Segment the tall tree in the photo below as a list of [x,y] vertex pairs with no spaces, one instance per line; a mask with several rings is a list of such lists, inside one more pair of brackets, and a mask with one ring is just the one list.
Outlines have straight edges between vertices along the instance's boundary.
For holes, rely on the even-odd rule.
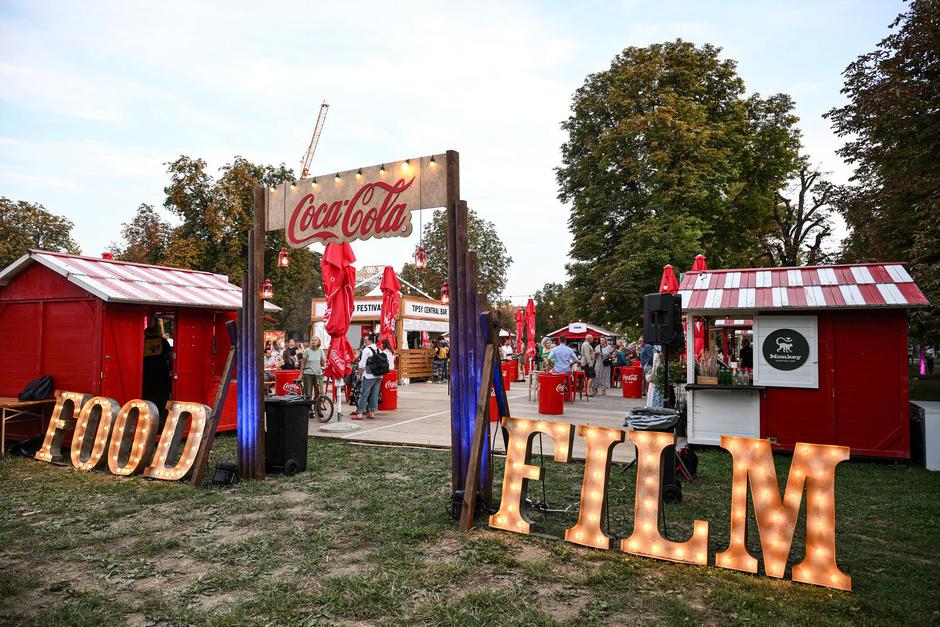
[[122,260],[148,264],[161,264],[166,259],[172,232],[170,224],[163,220],[152,205],[141,204],[133,219],[129,222],[124,224],[121,232],[125,243],[125,247],[116,249],[116,257]]
[[72,237],[73,222],[62,216],[56,215],[46,210],[41,204],[22,201],[15,201],[0,196],[0,268],[5,267],[21,256],[30,248],[59,252],[79,253],[80,249]]
[[677,41],[641,48],[629,47],[616,57],[608,70],[589,75],[573,97],[572,114],[561,126],[568,132],[568,141],[562,146],[563,164],[557,171],[560,200],[572,205],[569,223],[572,232],[571,295],[579,313],[598,321],[633,326],[640,316],[642,295],[657,288],[663,265],[687,266],[697,253],[705,253],[718,268],[762,263],[761,237],[770,230],[774,194],[797,167],[799,140],[792,100],[786,95],[744,97],[744,82],[736,75],[736,62],[719,58],[720,48]]
[[940,301],[940,0],[912,0],[910,7],[890,25],[895,31],[879,43],[876,50],[858,57],[843,73],[845,81],[842,91],[850,101],[845,106],[833,109],[827,113],[837,134],[849,138],[838,153],[856,168],[850,184],[841,189],[837,199],[837,208],[844,217],[850,230],[842,251],[845,261],[910,261],[912,274],[935,306],[913,313],[913,334],[925,341],[940,343],[940,313],[936,306]]
[[[480,217],[474,210],[470,209],[468,215],[468,250],[477,252],[478,266],[479,294],[491,305],[495,305],[499,300],[506,283],[507,271],[513,260],[499,236],[493,223]],[[447,278],[447,249],[446,212],[438,210],[423,228],[423,245],[428,256],[428,264],[426,268],[419,270],[410,263],[405,264],[402,273],[402,277],[436,298],[440,293],[441,286]]]
[[823,178],[821,172],[810,165],[808,157],[804,156],[801,160],[800,168],[790,189],[776,194],[773,206],[773,218],[774,230],[765,237],[764,243],[766,254],[774,266],[816,265],[826,262],[829,257],[825,249],[832,232],[830,205],[833,199],[834,186]]
[[[222,167],[218,179],[206,173],[206,162],[183,155],[166,166],[171,179],[165,190],[165,207],[179,218],[179,224],[172,228],[162,220],[152,207],[142,205],[135,217],[122,231],[126,244],[119,254],[122,259],[204,270],[226,275],[232,283],[240,284],[247,266],[248,252],[247,235],[253,224],[253,188],[258,184],[269,186],[295,179],[293,172],[284,166],[258,165],[238,156]],[[274,302],[284,310],[275,318],[279,327],[298,333],[309,332],[311,308],[310,298],[321,293],[320,255],[307,249],[291,250],[289,268],[277,268],[278,253],[286,244],[282,233],[273,231],[266,235],[265,267],[274,287]]]
[[577,316],[572,313],[573,308],[571,304],[568,289],[565,285],[560,283],[551,282],[546,284],[534,293],[533,297],[536,307],[536,328],[539,339],[574,320]]

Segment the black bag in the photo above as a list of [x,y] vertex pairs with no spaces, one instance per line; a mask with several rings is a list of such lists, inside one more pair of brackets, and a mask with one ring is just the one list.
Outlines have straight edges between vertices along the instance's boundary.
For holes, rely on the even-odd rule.
[[371,374],[378,377],[386,374],[390,371],[388,359],[384,352],[380,351],[376,351],[373,347],[373,354],[366,360],[367,367]]
[[54,393],[54,380],[52,376],[44,376],[32,380],[27,384],[17,398],[21,401],[25,401],[42,400],[52,398]]
[[612,356],[608,356],[603,359],[603,364],[608,367],[612,367],[616,365],[617,365],[617,360],[616,358]]
[[585,366],[584,369],[585,374],[588,379],[596,378],[596,374],[594,366]]

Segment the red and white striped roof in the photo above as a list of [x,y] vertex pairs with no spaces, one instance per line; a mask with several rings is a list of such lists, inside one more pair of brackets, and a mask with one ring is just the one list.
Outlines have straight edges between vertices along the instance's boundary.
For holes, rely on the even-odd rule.
[[714,270],[685,273],[679,289],[684,309],[697,312],[727,312],[788,309],[857,308],[903,308],[925,306],[930,304],[901,264],[855,264],[832,266],[727,270]]
[[[5,285],[16,275],[32,263],[39,263],[61,275],[75,285],[107,302],[220,308],[229,310],[241,308],[241,289],[229,282],[226,276],[199,271],[133,263],[35,250],[31,250],[0,273],[0,285]],[[278,307],[266,302],[265,310],[278,311]]]

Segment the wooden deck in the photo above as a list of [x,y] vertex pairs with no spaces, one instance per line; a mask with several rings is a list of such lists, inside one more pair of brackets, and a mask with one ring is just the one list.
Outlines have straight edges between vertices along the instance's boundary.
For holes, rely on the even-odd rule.
[[[332,433],[320,431],[321,424],[311,421],[309,435],[319,437],[334,437],[356,442],[387,445],[449,448],[451,441],[449,400],[446,383],[416,383],[398,387],[398,409],[391,412],[380,412],[375,420],[355,421],[361,429],[345,433]],[[565,413],[561,416],[543,416],[538,413],[536,401],[528,401],[528,383],[513,383],[508,395],[512,416],[516,417],[620,428],[629,409],[645,405],[645,399],[623,399],[620,389],[610,389],[607,396],[597,396],[565,404]],[[625,442],[614,449],[614,462],[629,462],[635,458],[634,447]],[[575,435],[573,454],[574,459],[584,459],[585,440]],[[552,444],[549,438],[543,437],[546,455],[552,453]],[[348,421],[353,408],[343,405],[343,421]],[[495,437],[495,451],[503,452],[502,437]],[[539,453],[539,441],[537,437],[532,452]],[[491,434],[495,432],[495,424],[491,424]]]

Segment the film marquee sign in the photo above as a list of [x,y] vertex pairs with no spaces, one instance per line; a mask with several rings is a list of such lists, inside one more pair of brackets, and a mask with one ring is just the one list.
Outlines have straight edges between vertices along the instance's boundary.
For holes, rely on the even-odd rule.
[[[806,489],[806,549],[804,559],[791,569],[794,581],[851,591],[851,577],[839,570],[836,560],[835,525],[835,471],[837,464],[849,458],[849,447],[797,443],[782,499],[779,491],[770,440],[722,436],[720,445],[732,454],[731,546],[715,555],[715,566],[757,574],[758,561],[746,547],[748,485],[755,514],[766,576],[783,578]],[[662,451],[676,442],[674,433],[624,430],[578,424],[576,433],[587,441],[578,523],[565,531],[565,541],[606,551],[615,548],[627,554],[707,566],[709,522],[695,519],[691,539],[682,543],[665,539],[661,523],[661,494]],[[489,518],[489,526],[528,535],[532,523],[525,511],[525,481],[542,481],[544,469],[530,463],[535,434],[547,434],[553,442],[555,462],[569,463],[575,435],[575,424],[506,417],[502,424],[509,435],[500,509]],[[636,484],[633,532],[616,547],[602,527],[613,448],[625,441],[625,437],[636,446],[638,467]]]

